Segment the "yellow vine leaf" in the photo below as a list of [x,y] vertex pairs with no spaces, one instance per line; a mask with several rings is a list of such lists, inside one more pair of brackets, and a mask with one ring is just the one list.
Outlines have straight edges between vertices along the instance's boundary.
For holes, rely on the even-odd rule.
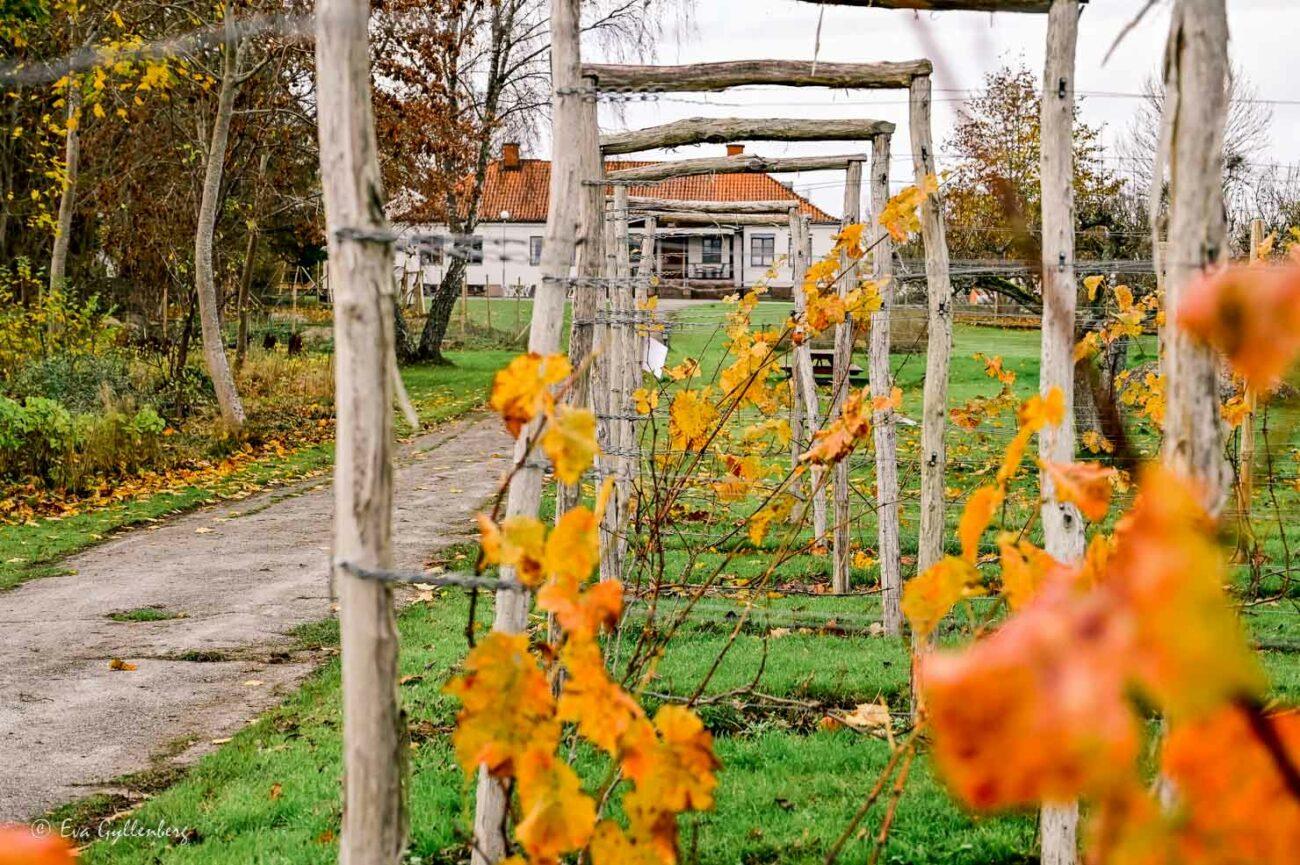
[[958,537],[962,547],[963,557],[973,565],[977,563],[980,539],[1004,501],[1005,494],[1001,486],[984,486],[975,491],[968,500],[959,522]]
[[659,398],[659,393],[657,389],[653,388],[638,388],[633,393],[634,406],[637,413],[643,415],[649,415],[658,406]]
[[480,543],[487,564],[515,567],[519,581],[526,585],[535,586],[539,584],[543,575],[543,560],[546,543],[546,530],[544,525],[534,517],[522,516],[509,517],[499,526],[486,515],[479,513]]
[[514,358],[509,365],[495,376],[489,404],[492,409],[501,414],[511,435],[517,437],[524,426],[540,413],[551,409],[554,403],[549,387],[563,381],[571,375],[572,370],[567,357],[560,355],[544,357],[534,352]]
[[584,848],[590,839],[596,823],[596,809],[594,800],[582,791],[579,778],[570,766],[556,757],[552,749],[532,748],[520,760],[516,775],[523,817],[514,831],[530,860],[536,863],[558,862],[562,855]]
[[1083,515],[1091,522],[1097,522],[1104,518],[1109,510],[1113,490],[1112,481],[1116,474],[1116,469],[1104,467],[1097,463],[1077,463],[1063,464],[1047,462],[1042,466],[1052,481],[1055,496],[1059,501],[1075,504]]
[[548,681],[529,650],[527,635],[494,632],[482,639],[465,660],[466,672],[452,680],[444,690],[462,703],[452,740],[457,760],[467,775],[483,765],[491,774],[506,775],[515,772],[515,762],[533,748],[553,750],[558,743],[559,725],[554,716],[554,702]]
[[670,407],[670,438],[673,449],[688,451],[698,451],[707,445],[714,432],[714,426],[718,416],[717,408],[708,400],[709,388],[699,390],[684,390],[677,393]]
[[561,405],[547,427],[542,440],[543,450],[553,463],[556,476],[562,484],[575,484],[591,466],[599,449],[596,442],[596,423],[594,414],[590,410]]
[[907,583],[904,589],[901,607],[919,641],[927,639],[953,606],[963,599],[982,595],[987,592],[979,583],[979,575],[973,564],[964,559],[948,556]]

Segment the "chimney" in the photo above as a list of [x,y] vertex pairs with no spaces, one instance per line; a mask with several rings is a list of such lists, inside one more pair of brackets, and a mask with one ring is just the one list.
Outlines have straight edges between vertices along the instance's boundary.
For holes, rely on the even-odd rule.
[[728,157],[735,157],[744,155],[745,151],[745,145],[741,144],[728,144],[726,148],[726,153]]
[[516,142],[508,142],[503,145],[503,154],[502,159],[504,171],[516,171],[520,170],[521,166],[520,144]]

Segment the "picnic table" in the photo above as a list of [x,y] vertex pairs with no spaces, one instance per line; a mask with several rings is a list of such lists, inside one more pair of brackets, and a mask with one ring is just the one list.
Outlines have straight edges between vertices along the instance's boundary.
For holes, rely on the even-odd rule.
[[[827,349],[811,348],[810,352],[815,383],[825,385],[834,384],[834,359],[835,353],[833,349]],[[865,369],[858,364],[850,362],[849,381],[851,385],[865,385],[868,380]],[[792,373],[791,360],[788,360],[781,366],[788,378]]]

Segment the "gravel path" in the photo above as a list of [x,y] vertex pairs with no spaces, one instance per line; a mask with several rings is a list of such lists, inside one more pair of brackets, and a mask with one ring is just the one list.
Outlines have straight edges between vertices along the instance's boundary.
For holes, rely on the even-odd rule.
[[[67,560],[72,575],[30,581],[0,597],[0,821],[31,819],[57,805],[99,791],[113,792],[112,779],[148,768],[159,758],[190,762],[283,698],[319,660],[310,653],[292,651],[291,629],[332,615],[327,576],[333,505],[330,483],[319,480],[204,509],[148,529],[130,532]],[[497,418],[477,415],[440,428],[402,446],[396,472],[395,561],[399,567],[418,568],[433,550],[465,538],[473,529],[472,514],[494,494],[506,468],[511,445]],[[115,622],[109,614],[155,606],[180,617],[150,622]],[[114,657],[137,666],[131,671],[109,669]]]

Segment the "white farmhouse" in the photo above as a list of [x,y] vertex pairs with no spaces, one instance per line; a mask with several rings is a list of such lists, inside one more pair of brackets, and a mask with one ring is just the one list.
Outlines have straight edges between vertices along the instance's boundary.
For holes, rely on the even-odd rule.
[[[464,245],[470,257],[468,282],[469,294],[495,296],[531,295],[542,280],[540,261],[549,197],[551,162],[522,158],[518,144],[505,144],[501,158],[488,165],[480,212],[484,216],[473,238]],[[720,297],[761,282],[776,265],[776,279],[766,280],[774,295],[788,297],[792,282],[789,232],[787,226],[735,226],[721,222],[717,225],[684,227],[660,226],[656,233],[655,268],[661,296]],[[631,196],[704,202],[787,201],[811,219],[814,258],[830,251],[840,222],[766,173],[690,176],[628,190]],[[443,253],[427,250],[422,253],[398,253],[397,267],[404,286],[422,283],[427,295],[440,283],[448,260]],[[403,232],[436,233],[447,229],[439,225],[400,225]],[[610,160],[605,164],[608,172],[651,163]],[[633,248],[639,249],[640,222],[632,221]],[[730,145],[728,155],[742,155],[744,146]]]

